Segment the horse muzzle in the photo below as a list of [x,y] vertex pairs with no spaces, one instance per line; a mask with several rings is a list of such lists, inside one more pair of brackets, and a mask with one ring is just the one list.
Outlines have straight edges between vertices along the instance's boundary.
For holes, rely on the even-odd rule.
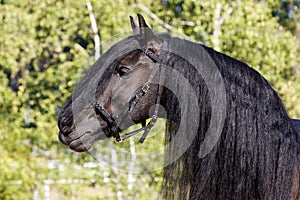
[[58,137],[59,141],[65,145],[69,146],[71,149],[77,152],[82,152],[87,151],[92,147],[93,143],[99,140],[103,140],[107,138],[108,137],[106,133],[103,131],[95,132],[87,131],[82,134],[78,135],[77,133],[73,133],[67,136],[63,135],[65,134],[61,132],[59,132]]

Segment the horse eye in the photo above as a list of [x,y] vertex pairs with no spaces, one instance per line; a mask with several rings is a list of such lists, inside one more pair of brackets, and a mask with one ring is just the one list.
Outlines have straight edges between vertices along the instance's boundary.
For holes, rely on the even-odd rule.
[[117,73],[121,76],[123,76],[130,71],[130,69],[124,66],[121,66],[121,67],[117,69]]

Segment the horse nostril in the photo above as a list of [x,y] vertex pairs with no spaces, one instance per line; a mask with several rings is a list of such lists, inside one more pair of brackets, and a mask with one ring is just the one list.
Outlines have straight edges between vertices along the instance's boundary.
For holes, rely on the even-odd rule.
[[65,133],[68,131],[68,127],[66,126],[65,125],[62,129],[62,132]]
[[65,139],[62,132],[59,132],[58,137],[59,141],[64,144],[67,145],[68,145],[68,143]]
[[64,126],[64,127],[60,129],[60,133],[65,136],[68,136],[72,131],[70,127],[66,126]]

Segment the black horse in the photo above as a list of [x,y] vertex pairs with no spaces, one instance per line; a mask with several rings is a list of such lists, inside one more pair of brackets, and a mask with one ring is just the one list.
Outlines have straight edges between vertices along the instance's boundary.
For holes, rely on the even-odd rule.
[[[156,35],[148,27],[143,17],[139,14],[139,28],[131,17],[131,24],[134,34],[116,44],[103,55],[90,69],[85,76],[77,85],[70,99],[66,103],[58,119],[60,141],[74,150],[79,152],[89,150],[94,142],[110,137],[114,137],[119,142],[142,131],[140,142],[144,142],[157,117],[163,117],[167,119],[165,139],[165,162],[163,191],[165,199],[264,199],[275,200],[300,199],[300,140],[297,131],[299,122],[290,119],[278,95],[260,74],[245,64],[210,48],[163,34]],[[143,129],[123,135],[119,132],[136,123],[142,123]],[[146,118],[152,118],[147,125]]]

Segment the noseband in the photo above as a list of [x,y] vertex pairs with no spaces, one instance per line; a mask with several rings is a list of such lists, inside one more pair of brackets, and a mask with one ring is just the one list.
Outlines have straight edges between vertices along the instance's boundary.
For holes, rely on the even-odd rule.
[[159,76],[158,90],[156,98],[155,110],[150,120],[146,126],[146,121],[142,122],[142,128],[136,130],[128,133],[121,136],[119,134],[122,130],[117,124],[116,120],[117,120],[119,115],[115,115],[111,114],[105,109],[103,105],[96,101],[93,106],[96,114],[100,116],[107,124],[108,128],[108,134],[114,137],[116,142],[119,143],[128,138],[141,132],[144,132],[142,136],[138,142],[143,143],[152,127],[154,126],[157,120],[158,111],[162,93],[162,87],[164,79],[164,68],[162,67],[165,56],[166,58],[167,51],[165,50],[168,44],[165,40],[162,46],[160,56],[155,55],[155,53],[148,49],[143,47],[139,49],[153,61],[155,65],[148,79],[143,85],[139,91],[137,91],[133,99],[129,104],[129,109],[127,106],[121,109],[121,113],[127,111],[131,112],[142,97],[146,95],[150,87],[150,84],[153,83],[153,79],[157,72],[160,71]]

